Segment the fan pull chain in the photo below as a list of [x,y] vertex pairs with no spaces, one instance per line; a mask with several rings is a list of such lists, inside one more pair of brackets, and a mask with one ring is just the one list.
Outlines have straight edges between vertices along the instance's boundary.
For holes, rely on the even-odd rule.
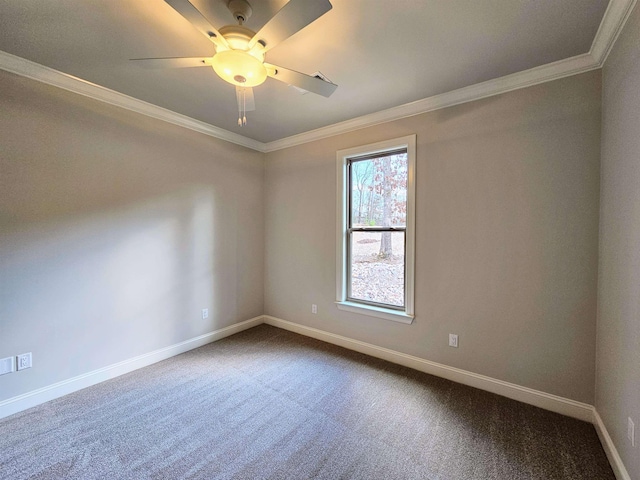
[[240,90],[240,94],[238,100],[238,115],[239,113],[238,120],[238,126],[242,126],[242,103],[241,103],[244,92],[243,90]]
[[247,122],[246,117],[246,90],[243,86],[240,90],[240,93],[238,97],[238,114],[239,112],[238,121],[238,126],[246,126]]
[[242,126],[242,100],[243,90],[239,88],[237,96],[238,112],[238,126]]
[[247,121],[246,120],[246,90],[243,89],[243,97],[242,95],[243,103],[243,117],[242,122],[243,126],[246,126]]

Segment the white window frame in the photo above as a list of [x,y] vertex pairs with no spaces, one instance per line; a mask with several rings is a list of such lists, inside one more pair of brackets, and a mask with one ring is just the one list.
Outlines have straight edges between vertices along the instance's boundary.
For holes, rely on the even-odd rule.
[[[342,310],[408,324],[413,323],[414,315],[415,233],[415,179],[416,157],[416,134],[367,145],[337,151],[337,221],[336,238],[337,242],[336,255],[336,306]],[[347,218],[348,198],[347,200],[348,176],[347,171],[349,158],[375,154],[381,154],[406,147],[408,172],[407,185],[407,203],[405,241],[405,293],[404,310],[399,310],[353,301],[347,301],[347,276],[348,272],[347,257]]]

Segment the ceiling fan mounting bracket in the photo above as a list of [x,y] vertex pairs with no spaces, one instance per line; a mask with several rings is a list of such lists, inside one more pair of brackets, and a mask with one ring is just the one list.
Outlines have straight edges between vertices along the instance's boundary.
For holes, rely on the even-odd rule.
[[228,8],[233,16],[238,22],[240,26],[249,19],[252,13],[252,9],[249,3],[245,0],[229,0],[228,4]]

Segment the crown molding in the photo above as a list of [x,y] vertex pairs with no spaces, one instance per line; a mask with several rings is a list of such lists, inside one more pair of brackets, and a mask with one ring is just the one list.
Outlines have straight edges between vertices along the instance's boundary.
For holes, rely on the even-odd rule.
[[610,0],[591,47],[590,53],[598,64],[600,68],[603,66],[607,58],[633,9],[637,0]]
[[0,68],[7,71],[138,113],[161,120],[264,153],[275,151],[380,124],[496,95],[601,68],[635,5],[638,0],[610,0],[589,52],[576,56],[427,98],[306,132],[266,143],[258,141],[106,88],[8,53],[0,51]]
[[604,65],[607,57],[624,26],[637,1],[638,0],[610,0],[589,52],[584,54],[565,59],[477,84],[396,107],[274,141],[265,144],[264,151],[269,152],[278,150],[384,123],[496,95],[600,68]]
[[585,72],[599,68],[591,55],[587,53],[480,83],[438,95],[338,123],[271,142],[265,144],[265,151],[270,152],[310,142],[380,124],[493,96],[542,83]]
[[98,85],[8,53],[0,50],[0,68],[9,72],[47,84],[109,104],[193,130],[200,133],[256,150],[262,151],[264,147],[263,143],[192,118]]

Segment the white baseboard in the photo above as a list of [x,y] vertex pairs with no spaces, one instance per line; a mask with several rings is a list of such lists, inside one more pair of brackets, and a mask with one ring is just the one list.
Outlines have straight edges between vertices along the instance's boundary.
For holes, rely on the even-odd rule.
[[263,323],[263,317],[259,316],[248,320],[236,323],[227,327],[207,333],[173,345],[169,346],[129,359],[29,392],[0,402],[0,418],[2,418],[65,395],[130,372],[158,362],[253,327]]
[[427,360],[310,327],[271,316],[264,315],[264,323],[333,344],[430,374],[500,395],[554,412],[589,422],[594,424],[595,428],[617,480],[631,480],[622,460],[602,420],[594,406],[515,384]]
[[593,422],[600,440],[617,480],[632,480],[621,458],[618,453],[616,448],[597,410],[594,410],[594,420]]
[[490,392],[561,414],[589,422],[593,422],[594,406],[507,382],[406,354],[298,324],[274,317],[265,315],[264,323],[320,340],[420,371]]

